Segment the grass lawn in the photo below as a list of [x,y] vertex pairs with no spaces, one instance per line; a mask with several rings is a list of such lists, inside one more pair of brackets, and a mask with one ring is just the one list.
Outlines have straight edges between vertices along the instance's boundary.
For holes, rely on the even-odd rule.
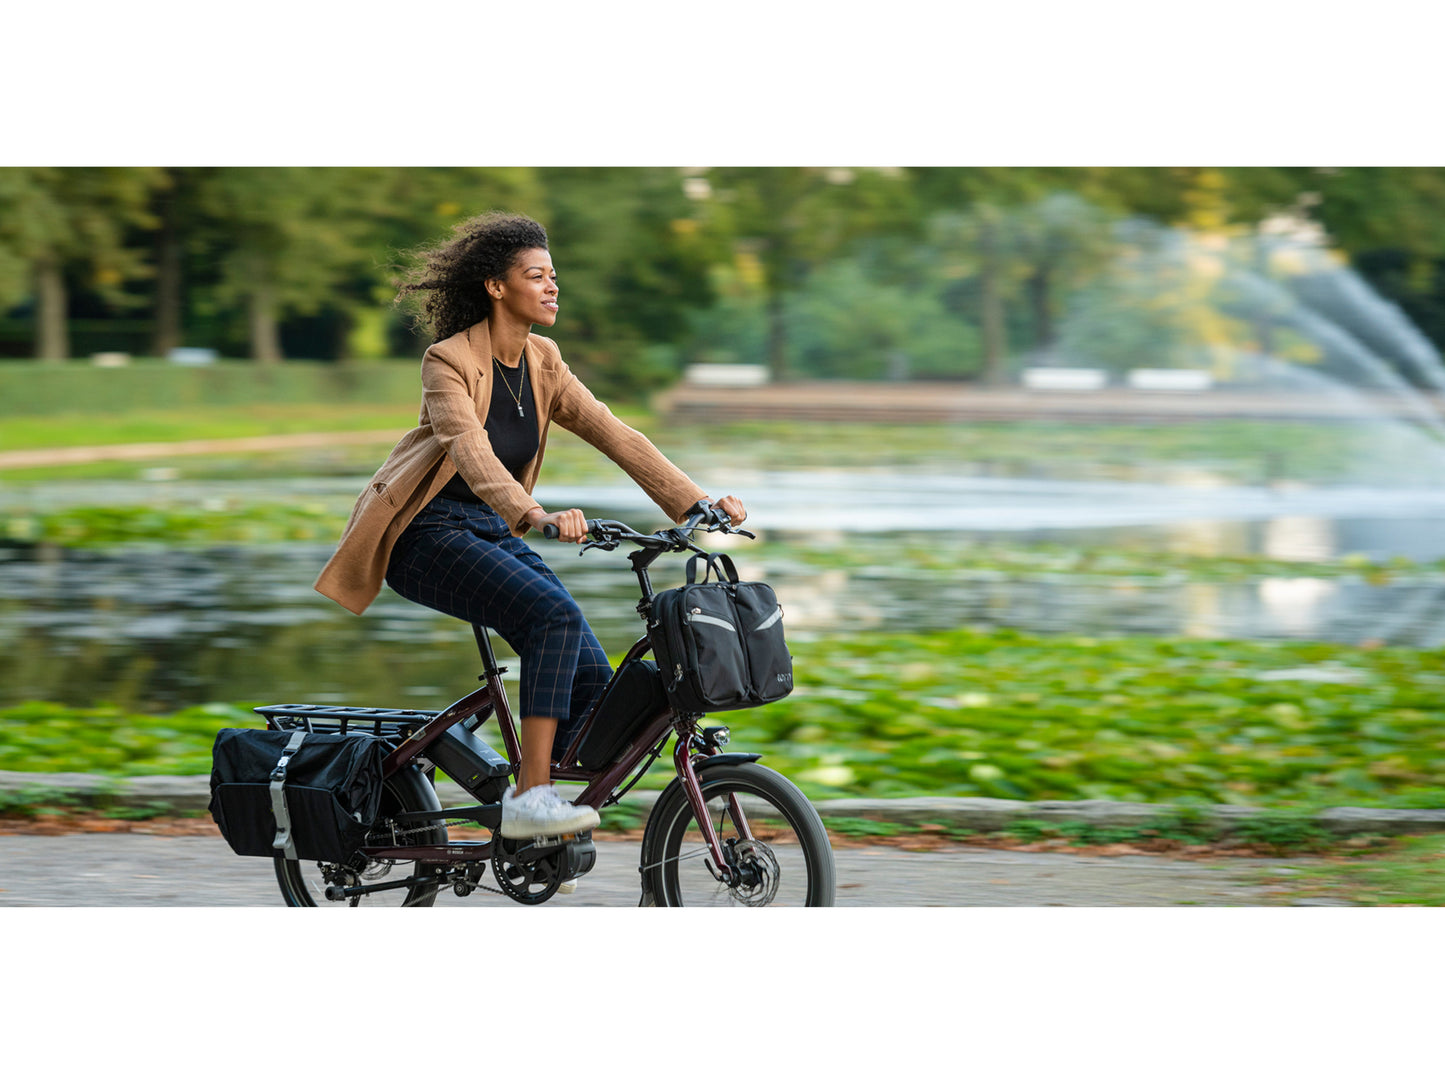
[[416,423],[416,405],[396,409],[372,405],[312,403],[269,405],[262,410],[250,406],[185,409],[139,409],[120,414],[64,413],[42,416],[4,418],[0,423],[0,451],[137,443],[220,439],[287,434],[395,429],[398,436]]
[[1339,856],[1302,866],[1287,874],[1272,872],[1260,878],[1287,900],[1328,900],[1368,906],[1445,906],[1445,834],[1396,839],[1381,852],[1360,856]]

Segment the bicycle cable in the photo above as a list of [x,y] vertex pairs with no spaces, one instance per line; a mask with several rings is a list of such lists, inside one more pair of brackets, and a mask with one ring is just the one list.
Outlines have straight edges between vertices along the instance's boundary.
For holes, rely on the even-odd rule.
[[603,808],[617,803],[646,773],[660,755],[668,740],[671,735],[665,734],[652,750],[647,760],[626,785],[620,790],[603,802]]

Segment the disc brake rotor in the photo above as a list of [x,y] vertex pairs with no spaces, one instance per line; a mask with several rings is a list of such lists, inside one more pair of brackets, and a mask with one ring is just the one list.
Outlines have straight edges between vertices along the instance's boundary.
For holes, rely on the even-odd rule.
[[772,902],[779,888],[780,866],[771,848],[757,840],[750,839],[737,841],[731,845],[733,860],[741,875],[737,883],[728,889],[734,899],[746,906],[767,906]]

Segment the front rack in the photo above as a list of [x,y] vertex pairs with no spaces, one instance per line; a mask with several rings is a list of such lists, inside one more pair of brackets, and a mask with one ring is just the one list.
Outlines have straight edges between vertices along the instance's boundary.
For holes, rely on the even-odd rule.
[[434,719],[441,712],[404,709],[393,709],[306,704],[281,704],[253,708],[255,712],[266,718],[268,729],[285,730],[303,729],[313,733],[340,733],[365,732],[380,737],[402,736]]

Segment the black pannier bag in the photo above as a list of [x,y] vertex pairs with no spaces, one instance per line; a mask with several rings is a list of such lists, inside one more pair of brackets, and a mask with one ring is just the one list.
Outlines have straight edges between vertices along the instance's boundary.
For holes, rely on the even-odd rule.
[[636,737],[646,726],[669,708],[669,702],[655,663],[646,659],[634,659],[621,667],[614,680],[603,693],[590,727],[579,748],[578,762],[584,769],[593,770],[606,766],[622,748]]
[[785,697],[793,688],[792,660],[783,636],[782,609],[771,586],[758,582],[739,582],[734,564],[726,554],[706,557],[709,571],[718,571],[717,581],[695,583],[697,556],[687,564],[687,582],[682,586],[658,592],[654,598],[652,640],[667,697],[677,710],[689,713],[707,713],[760,706]]
[[368,831],[378,817],[382,788],[382,764],[389,747],[385,740],[369,735],[229,728],[220,730],[213,747],[210,812],[227,842],[238,855],[284,857],[343,863],[364,843]]

